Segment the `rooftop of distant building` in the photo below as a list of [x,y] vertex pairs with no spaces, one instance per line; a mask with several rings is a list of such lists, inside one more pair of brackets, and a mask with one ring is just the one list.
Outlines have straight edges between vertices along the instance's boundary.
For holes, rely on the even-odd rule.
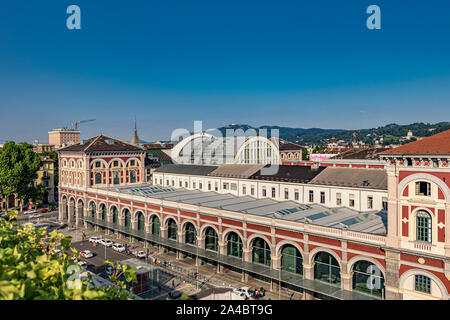
[[450,129],[442,132],[401,146],[391,149],[385,151],[380,154],[382,155],[443,155],[450,155]]

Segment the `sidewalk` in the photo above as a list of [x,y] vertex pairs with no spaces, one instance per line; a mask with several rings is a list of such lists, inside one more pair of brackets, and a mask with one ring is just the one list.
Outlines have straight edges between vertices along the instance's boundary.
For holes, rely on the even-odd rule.
[[[152,264],[151,257],[156,257],[163,261],[169,261],[171,266],[167,267],[155,264],[162,270],[170,273],[177,278],[186,280],[187,275],[192,274],[198,271],[200,276],[199,288],[204,285],[208,285],[220,288],[228,288],[232,290],[238,287],[242,286],[254,288],[265,288],[266,294],[263,300],[278,300],[279,296],[283,300],[298,300],[302,299],[302,294],[291,290],[281,289],[279,293],[277,290],[273,291],[270,290],[270,284],[256,279],[252,279],[248,282],[242,282],[240,274],[234,272],[220,273],[213,270],[213,266],[209,265],[195,266],[195,260],[189,258],[177,260],[173,253],[156,253],[159,248],[150,246],[149,251],[154,253],[148,259],[147,263]],[[83,230],[88,238],[93,235],[98,236],[107,237],[117,242],[129,245],[134,245],[141,250],[146,251],[142,246],[138,246],[122,239],[116,239],[113,234],[105,235],[104,233],[82,228],[78,228],[78,230],[65,230],[64,234],[69,233],[77,233],[81,235]],[[76,241],[74,236],[72,241]]]

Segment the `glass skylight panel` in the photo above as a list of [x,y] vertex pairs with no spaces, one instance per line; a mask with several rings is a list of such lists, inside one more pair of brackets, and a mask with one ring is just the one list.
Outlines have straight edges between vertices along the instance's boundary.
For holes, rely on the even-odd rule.
[[305,206],[301,206],[288,209],[280,210],[275,212],[276,214],[283,215],[283,216],[289,214],[295,213],[297,212],[306,210],[311,208],[311,206],[307,205],[303,205]]
[[366,214],[362,214],[358,215],[355,217],[342,221],[341,223],[347,226],[349,226],[363,221],[370,217],[370,213]]
[[331,213],[329,212],[319,212],[321,213],[317,213],[306,217],[308,220],[312,220],[312,221],[331,215]]

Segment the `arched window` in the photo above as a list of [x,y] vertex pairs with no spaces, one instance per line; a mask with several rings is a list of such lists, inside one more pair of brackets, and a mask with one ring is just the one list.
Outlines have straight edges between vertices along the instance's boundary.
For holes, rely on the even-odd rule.
[[159,218],[155,215],[153,215],[150,222],[151,224],[151,233],[154,235],[159,235],[160,233],[160,222]]
[[138,212],[137,217],[138,215],[138,231],[143,231],[145,226],[145,218],[143,213],[142,212]]
[[120,184],[120,176],[119,172],[115,171],[114,173],[113,171],[113,184]]
[[125,219],[124,224],[125,228],[130,228],[131,224],[131,214],[129,210],[127,209],[125,209],[124,213]]
[[218,237],[216,231],[211,227],[207,227],[205,231],[205,249],[208,250],[217,251],[218,249]]
[[265,241],[261,238],[255,238],[252,242],[252,261],[256,263],[264,264],[265,265],[270,266],[271,262],[271,256],[270,258],[271,253],[270,248],[266,241]]
[[130,183],[135,183],[136,181],[136,170],[135,172],[134,170],[130,172]]
[[101,220],[104,221],[106,220],[106,206],[103,204],[100,205],[101,216]]
[[96,217],[96,208],[94,203],[92,202],[91,201],[90,206],[91,218],[95,219]]
[[110,209],[112,213],[112,223],[115,225],[117,225],[118,219],[118,209],[114,206]]
[[417,213],[416,218],[416,240],[418,241],[431,242],[432,240],[432,220],[430,214],[423,210],[421,210]]
[[84,185],[83,180],[83,174],[80,174],[79,177],[79,185],[82,186]]
[[95,184],[101,184],[102,182],[102,174],[100,173],[96,173],[95,176]]
[[294,273],[301,274],[303,273],[303,268],[302,266],[303,262],[302,257],[299,250],[294,246],[289,244],[287,244],[282,247],[281,254],[281,267],[283,271],[286,271]]
[[242,247],[243,249],[242,241],[240,237],[237,233],[234,232],[230,232],[227,237],[227,255],[234,256],[240,258],[242,258]]
[[196,230],[193,224],[189,222],[185,224],[185,243],[188,244],[196,245],[197,243],[197,237]]
[[338,285],[340,284],[340,268],[338,263],[336,259],[330,254],[326,252],[320,252],[316,254],[314,260],[315,264],[314,265],[314,278],[318,280]]
[[176,222],[172,219],[169,219],[168,224],[168,238],[173,240],[177,240],[177,226]]
[[382,297],[382,293],[384,289],[384,278],[380,269],[376,265],[369,261],[362,260],[355,263],[353,267],[353,273],[352,284],[353,290],[359,291],[365,293],[379,297]]

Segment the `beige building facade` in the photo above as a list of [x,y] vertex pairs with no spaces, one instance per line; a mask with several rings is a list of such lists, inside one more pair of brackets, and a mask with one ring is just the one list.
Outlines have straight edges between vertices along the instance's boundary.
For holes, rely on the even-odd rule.
[[80,142],[80,131],[72,129],[62,128],[64,129],[52,129],[54,130],[48,132],[49,136],[49,143],[50,145],[54,145],[56,149],[66,146],[76,144]]

